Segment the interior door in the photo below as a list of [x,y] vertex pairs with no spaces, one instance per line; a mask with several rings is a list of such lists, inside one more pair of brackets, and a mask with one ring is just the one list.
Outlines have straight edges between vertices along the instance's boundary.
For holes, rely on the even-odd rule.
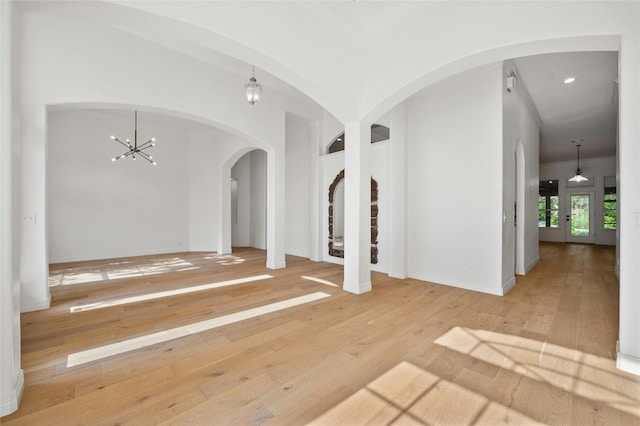
[[566,225],[566,242],[589,243],[594,243],[594,217],[593,192],[577,192],[567,194],[567,206]]

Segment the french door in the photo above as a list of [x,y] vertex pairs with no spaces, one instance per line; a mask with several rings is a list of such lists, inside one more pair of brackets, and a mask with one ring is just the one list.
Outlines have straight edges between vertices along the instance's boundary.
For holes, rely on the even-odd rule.
[[593,192],[577,192],[567,194],[567,198],[566,233],[566,242],[589,243],[594,243],[594,219]]

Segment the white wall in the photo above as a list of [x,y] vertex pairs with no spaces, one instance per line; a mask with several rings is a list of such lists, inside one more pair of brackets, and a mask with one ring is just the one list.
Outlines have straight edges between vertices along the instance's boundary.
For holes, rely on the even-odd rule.
[[[312,193],[310,167],[310,160],[313,146],[310,142],[312,138],[311,129],[308,125],[303,125],[291,122],[293,120],[287,120],[287,127],[285,136],[286,164],[286,253],[309,258],[310,254],[310,235],[313,229],[311,225],[311,198],[317,194]],[[318,161],[315,155],[313,161]]]
[[240,158],[231,169],[231,176],[237,184],[237,206],[236,217],[232,219],[232,245],[238,247],[249,247],[251,243],[251,151]]
[[216,251],[218,237],[215,219],[218,213],[219,169],[212,166],[218,163],[218,146],[222,143],[217,140],[218,132],[212,131],[190,131],[189,136],[189,180],[188,184],[189,190],[189,251]]
[[464,73],[427,89],[408,100],[408,270],[409,277],[502,295],[501,265],[502,259],[502,86],[502,63]]
[[[503,168],[503,243],[502,279],[503,287],[506,291],[515,284],[514,274],[525,274],[539,261],[538,248],[537,210],[539,170],[539,136],[540,122],[534,105],[524,84],[518,79],[510,92],[506,88],[506,78],[518,72],[509,60],[503,67]],[[514,223],[516,217],[517,217],[517,228]],[[517,212],[513,211],[517,203]]]
[[17,216],[14,214],[12,200],[17,191],[13,190],[15,166],[12,165],[13,152],[12,135],[12,117],[19,121],[19,115],[14,116],[12,111],[13,91],[11,86],[12,78],[12,64],[10,59],[12,52],[12,22],[13,4],[9,2],[0,2],[0,295],[0,367],[0,416],[6,416],[17,409],[24,388],[24,375],[21,365],[20,297],[19,270],[15,261],[19,261],[18,253],[14,253],[16,233],[12,230]]
[[266,153],[261,150],[252,150],[241,157],[231,169],[231,177],[238,183],[237,214],[236,220],[232,219],[232,245],[239,247],[253,247],[265,250],[266,242]]
[[[595,244],[616,245],[616,230],[604,230],[603,223],[604,207],[603,203],[604,195],[604,176],[616,176],[616,157],[610,157],[580,159],[580,165],[584,175],[591,180],[578,189],[594,192],[595,223],[593,228],[595,240]],[[570,188],[567,180],[574,175],[576,166],[576,160],[540,164],[540,180],[558,180],[559,202],[559,228],[539,228],[540,241],[566,242],[566,229],[568,223],[564,219],[569,212],[567,204],[567,192],[578,188]]]
[[[173,128],[146,121],[143,112],[138,113],[138,139],[140,143],[156,136],[156,146],[148,151],[158,163],[156,167],[141,159],[134,161],[129,158],[112,162],[111,158],[123,152],[124,148],[108,137],[112,135],[133,140],[133,117],[126,119],[107,114],[82,110],[49,111],[48,130],[48,169],[47,173],[49,250],[50,263],[196,250],[215,249],[215,203],[216,180],[210,164],[215,163],[215,133],[195,135],[194,145],[196,152],[192,155],[190,136],[184,129]],[[190,242],[190,235],[197,236],[192,248]]]
[[250,161],[251,169],[250,180],[251,202],[251,228],[250,243],[253,248],[266,249],[267,225],[266,219],[267,189],[267,156],[265,152],[261,150],[255,150],[250,153]]

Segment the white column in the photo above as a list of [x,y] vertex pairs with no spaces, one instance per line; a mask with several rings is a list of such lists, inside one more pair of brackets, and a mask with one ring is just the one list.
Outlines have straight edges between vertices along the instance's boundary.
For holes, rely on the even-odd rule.
[[231,231],[232,227],[231,218],[231,167],[221,166],[220,170],[218,190],[219,191],[218,198],[219,201],[218,206],[218,245],[217,254],[229,254],[232,252]]
[[640,334],[637,329],[640,322],[640,310],[638,306],[640,299],[640,265],[638,261],[640,255],[640,171],[638,167],[640,163],[640,126],[638,118],[640,117],[640,77],[637,66],[640,61],[640,40],[637,34],[631,35],[627,34],[622,36],[619,57],[620,82],[619,91],[619,119],[620,127],[618,156],[620,185],[619,189],[620,277],[619,336],[617,359],[617,365],[620,369],[640,375]]
[[309,258],[313,261],[320,261],[322,258],[320,253],[324,246],[321,236],[323,235],[322,230],[322,216],[321,211],[322,201],[321,197],[325,195],[322,186],[320,174],[320,163],[319,158],[321,154],[321,148],[320,131],[318,122],[313,122],[310,126],[310,141],[312,145],[309,161],[310,167],[310,185],[309,189],[310,193],[310,245]]
[[12,105],[11,86],[11,24],[12,2],[2,1],[0,5],[0,342],[0,411],[0,416],[5,416],[17,410],[24,385],[24,374],[21,368],[20,347],[20,289],[16,279],[18,272],[14,270],[12,252],[13,240],[12,195],[12,156],[11,109]]
[[390,220],[389,276],[402,279],[407,277],[407,201],[407,105],[404,101],[391,111],[390,126],[391,151],[390,158],[390,183],[391,193],[389,210]]
[[266,266],[271,269],[286,268],[285,253],[285,242],[286,238],[285,229],[285,161],[284,136],[284,129],[283,132],[282,145],[272,149],[267,152],[267,259]]
[[371,246],[371,194],[370,183],[371,179],[370,162],[370,131],[371,123],[361,122],[356,122],[345,125],[345,201],[344,264],[344,290],[358,294],[366,292],[371,290],[370,256]]

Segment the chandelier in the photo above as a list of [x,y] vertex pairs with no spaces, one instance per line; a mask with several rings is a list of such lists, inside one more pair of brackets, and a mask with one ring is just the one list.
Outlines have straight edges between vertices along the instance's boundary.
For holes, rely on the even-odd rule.
[[245,84],[245,90],[246,96],[248,103],[252,105],[256,105],[260,100],[262,87],[257,81],[255,77],[255,66],[252,66],[252,74],[249,83]]
[[137,110],[134,113],[134,141],[132,146],[129,139],[125,139],[126,142],[124,142],[118,138],[112,135],[111,139],[118,142],[127,148],[127,151],[120,155],[112,158],[112,162],[129,156],[136,160],[136,154],[149,162],[154,165],[158,165],[153,159],[153,157],[147,154],[143,151],[155,146],[155,138],[151,138],[145,143],[138,146],[137,141]]

